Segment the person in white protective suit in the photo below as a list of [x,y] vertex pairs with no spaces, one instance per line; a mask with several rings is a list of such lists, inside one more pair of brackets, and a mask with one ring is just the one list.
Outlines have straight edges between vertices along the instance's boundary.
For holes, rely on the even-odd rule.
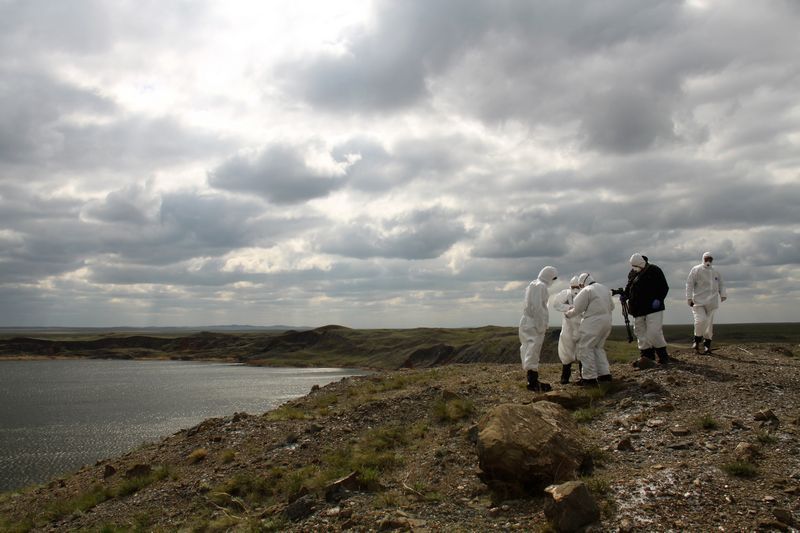
[[566,312],[565,316],[569,318],[577,316],[582,316],[579,329],[579,339],[577,345],[577,355],[581,365],[581,378],[577,383],[582,386],[598,386],[600,381],[611,381],[610,368],[604,347],[605,342],[611,331],[612,325],[612,313],[614,306],[611,290],[607,287],[594,281],[590,274],[582,273],[579,277],[580,292],[575,296],[572,309]]
[[549,319],[548,304],[549,288],[557,278],[557,271],[555,267],[546,266],[539,273],[537,279],[530,283],[525,292],[525,299],[523,313],[519,325],[520,353],[523,370],[527,372],[527,389],[538,392],[546,392],[552,389],[551,385],[538,381],[538,367],[541,351],[544,341]]
[[702,343],[703,349],[702,354],[710,354],[713,335],[713,322],[715,311],[719,308],[720,301],[724,302],[728,297],[720,274],[712,265],[714,255],[710,252],[705,252],[702,257],[702,263],[695,266],[690,270],[686,283],[686,296],[688,305],[692,308],[694,319],[694,341],[692,346],[696,352],[700,353]]
[[[580,316],[575,316],[571,318],[564,316],[562,320],[562,324],[558,346],[558,355],[562,365],[562,371],[560,383],[565,384],[569,383],[572,367],[572,363],[577,361],[577,356],[576,347],[579,336]],[[570,278],[570,287],[561,291],[555,296],[552,304],[553,308],[562,313],[566,313],[573,305],[574,296],[580,291],[578,276]]]

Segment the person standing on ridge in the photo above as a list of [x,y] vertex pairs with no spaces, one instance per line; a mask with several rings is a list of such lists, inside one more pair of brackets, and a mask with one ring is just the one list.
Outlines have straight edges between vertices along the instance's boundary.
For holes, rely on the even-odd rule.
[[[579,315],[571,318],[563,317],[561,331],[559,336],[558,349],[558,355],[562,365],[562,372],[560,383],[565,384],[569,383],[573,362],[577,361],[577,343],[579,336],[579,330],[581,319]],[[573,300],[580,290],[578,276],[570,278],[570,287],[563,290],[555,296],[553,303],[553,308],[562,313],[566,313],[569,309],[573,307]]]
[[692,308],[694,319],[694,341],[692,347],[696,352],[700,353],[701,341],[703,346],[702,354],[710,354],[713,335],[713,320],[715,312],[719,308],[720,301],[724,302],[728,297],[720,274],[712,265],[714,255],[710,252],[705,252],[702,257],[702,263],[695,266],[690,270],[686,283],[686,296],[688,305]]
[[598,386],[599,382],[612,380],[610,368],[604,347],[605,342],[611,331],[612,325],[612,312],[614,308],[611,290],[605,286],[594,281],[590,274],[582,273],[578,279],[581,290],[574,298],[574,307],[565,313],[566,318],[581,317],[577,347],[577,353],[581,366],[581,378],[577,384],[583,386]]
[[551,385],[538,381],[538,367],[541,351],[544,341],[549,319],[548,304],[549,288],[557,278],[557,268],[550,266],[545,266],[540,272],[536,280],[530,283],[525,292],[524,312],[519,325],[520,353],[523,370],[527,372],[527,389],[536,392],[546,392],[552,389]]
[[[632,268],[628,276],[628,283],[623,293],[628,303],[629,312],[634,318],[634,331],[641,357],[655,361],[657,356],[659,364],[665,365],[670,362],[663,333],[663,316],[665,308],[664,300],[669,290],[668,284],[662,271],[658,266],[649,263],[647,257],[639,253],[634,253],[629,260]],[[637,361],[634,366],[639,366]]]

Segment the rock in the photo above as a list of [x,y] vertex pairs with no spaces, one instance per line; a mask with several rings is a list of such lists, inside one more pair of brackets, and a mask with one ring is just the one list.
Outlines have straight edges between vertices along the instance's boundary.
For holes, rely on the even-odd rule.
[[320,390],[320,386],[318,384],[314,384],[311,388],[311,392],[315,392]]
[[758,522],[758,529],[769,531],[774,531],[776,530],[784,532],[789,531],[789,526],[779,521],[775,520],[762,520]]
[[477,444],[478,438],[479,429],[477,424],[473,424],[473,425],[466,429],[466,437],[469,442],[473,444]]
[[296,521],[301,520],[313,514],[315,505],[315,501],[313,495],[307,494],[287,505],[283,512],[288,519],[292,521]]
[[125,471],[124,477],[128,479],[135,478],[145,477],[151,474],[152,470],[150,465],[144,464],[137,464]]
[[778,420],[777,416],[773,412],[770,408],[756,412],[754,415],[754,420],[759,421],[769,421],[767,422],[773,421],[777,422]]
[[740,461],[753,462],[758,453],[758,447],[751,443],[745,442],[740,442],[734,450],[733,454],[736,459]]
[[104,469],[103,476],[104,479],[108,478],[112,476],[117,472],[116,468],[115,468],[109,464],[106,464]]
[[495,489],[522,489],[529,492],[538,492],[548,485],[574,479],[578,470],[591,464],[577,425],[568,411],[559,405],[544,401],[528,405],[502,404],[491,409],[480,419],[477,449],[482,480]]
[[772,511],[774,517],[779,521],[789,526],[794,526],[795,522],[791,512],[789,509],[779,508],[773,508]]
[[616,449],[622,451],[633,451],[634,449],[630,436],[626,436],[621,440],[617,444]]
[[639,386],[643,393],[662,393],[663,389],[660,384],[659,384],[652,379],[648,378],[642,381]]
[[666,403],[662,403],[655,407],[655,410],[663,412],[670,412],[675,410],[675,408],[673,404],[668,402]]
[[678,441],[680,442],[673,443],[668,445],[667,447],[671,449],[678,450],[682,450],[690,448],[693,446],[693,442],[689,441]]
[[590,405],[591,399],[580,391],[554,390],[538,396],[533,400],[534,402],[543,401],[548,401],[560,405],[566,409],[571,410],[575,410],[586,407]]
[[441,393],[441,399],[446,402],[457,400],[461,400],[463,398],[458,394],[447,389],[443,389]]
[[670,428],[670,432],[675,436],[685,436],[689,434],[690,430],[685,426],[678,424],[677,424]]
[[329,502],[338,502],[347,498],[352,494],[350,493],[357,490],[360,488],[361,482],[357,472],[353,472],[331,483],[325,487],[325,499]]
[[620,409],[626,409],[632,406],[633,402],[633,400],[629,397],[625,397],[619,402],[618,407]]
[[663,426],[665,424],[665,420],[661,419],[650,419],[646,421],[646,425],[651,428],[655,428]]
[[378,530],[381,531],[395,530],[396,529],[411,530],[410,524],[408,518],[388,516],[379,521],[378,526]]
[[600,519],[600,510],[585,484],[580,481],[571,481],[558,485],[551,485],[544,490],[553,497],[545,501],[544,511],[547,518],[556,530],[560,532],[574,532]]

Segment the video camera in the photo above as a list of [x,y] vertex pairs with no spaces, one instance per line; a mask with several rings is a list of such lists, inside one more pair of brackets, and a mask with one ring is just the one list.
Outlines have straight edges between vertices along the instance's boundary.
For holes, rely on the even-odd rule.
[[625,290],[623,289],[625,288],[616,288],[618,289],[613,289],[611,290],[612,296],[624,295]]

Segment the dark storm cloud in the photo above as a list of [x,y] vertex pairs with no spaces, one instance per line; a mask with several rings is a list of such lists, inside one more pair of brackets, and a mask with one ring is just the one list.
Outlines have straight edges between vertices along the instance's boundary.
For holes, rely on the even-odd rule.
[[435,258],[447,251],[452,245],[469,234],[464,225],[458,218],[458,213],[439,207],[412,211],[396,217],[376,221],[364,219],[358,219],[344,226],[339,226],[320,233],[317,239],[317,244],[322,252],[357,258],[370,258],[374,257],[401,258],[412,260]]
[[224,190],[256,194],[269,201],[278,204],[294,204],[325,196],[344,185],[344,178],[336,173],[320,171],[312,168],[307,164],[301,148],[284,144],[274,144],[264,148],[260,153],[252,157],[237,155],[224,162],[209,174],[208,183],[213,187]]
[[507,218],[490,223],[476,240],[473,255],[477,257],[494,258],[516,258],[557,257],[564,255],[568,250],[565,232],[560,228],[555,228],[549,223],[548,218],[537,212],[515,213]]

